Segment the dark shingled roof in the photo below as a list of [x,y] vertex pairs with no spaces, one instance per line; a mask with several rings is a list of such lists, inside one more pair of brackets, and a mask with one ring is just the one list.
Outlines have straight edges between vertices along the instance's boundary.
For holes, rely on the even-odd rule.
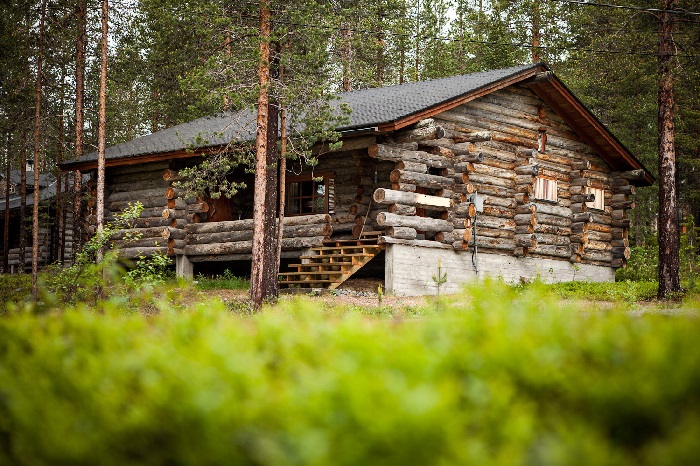
[[340,94],[341,100],[349,105],[352,110],[350,117],[351,123],[339,129],[344,130],[376,126],[383,123],[392,122],[454,99],[506,78],[542,65],[540,63],[527,65],[432,80],[350,92]]
[[[543,65],[539,64],[531,64],[521,66],[432,80],[343,93],[339,94],[340,101],[348,104],[352,110],[349,124],[339,127],[339,131],[365,128],[392,122],[454,99],[519,73]],[[191,148],[203,148],[224,145],[234,140],[241,141],[254,140],[256,132],[256,114],[249,109],[234,113],[227,113],[201,118],[125,142],[106,149],[106,160],[118,159],[136,156],[171,152]],[[97,159],[97,153],[93,152],[82,158],[80,162],[93,161]],[[75,160],[65,163],[69,166]]]

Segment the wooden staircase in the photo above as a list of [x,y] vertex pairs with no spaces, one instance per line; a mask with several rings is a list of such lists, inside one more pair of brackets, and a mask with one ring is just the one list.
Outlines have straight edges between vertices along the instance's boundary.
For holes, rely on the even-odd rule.
[[280,288],[320,288],[335,289],[359,270],[377,255],[384,250],[385,246],[377,244],[378,236],[365,234],[358,239],[350,240],[329,240],[324,242],[324,246],[311,248],[310,253],[299,257],[300,263],[289,264],[289,268],[296,268],[296,271],[279,273],[279,282]]

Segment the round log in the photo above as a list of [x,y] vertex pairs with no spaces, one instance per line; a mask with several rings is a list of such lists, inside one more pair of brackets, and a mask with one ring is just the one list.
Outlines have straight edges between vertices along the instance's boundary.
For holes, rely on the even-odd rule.
[[528,251],[533,248],[537,246],[538,244],[537,240],[534,234],[522,234],[520,235],[514,235],[513,240],[514,238],[516,247],[521,247],[527,249]]
[[528,215],[533,214],[537,212],[537,206],[534,204],[523,204],[525,205],[521,205],[517,206],[515,210],[516,214],[526,214]]
[[185,239],[187,235],[186,230],[169,227],[165,227],[162,231],[161,236],[166,239]]
[[451,166],[451,162],[444,157],[434,155],[421,151],[413,151],[381,144],[373,144],[368,149],[368,155],[373,158],[384,160],[388,160],[396,162],[407,161],[423,163],[430,167],[439,168],[446,168]]
[[586,251],[581,255],[583,260],[595,261],[602,262],[607,262],[607,263],[611,262],[613,258],[613,254],[608,251]]
[[490,228],[479,226],[478,217],[477,220],[476,232],[477,236],[483,236],[497,238],[513,238],[515,234],[514,230],[507,230],[495,228]]
[[436,189],[445,188],[449,188],[455,184],[455,181],[449,177],[419,173],[402,170],[393,170],[390,174],[390,180],[395,183],[407,183],[422,187]]
[[167,246],[161,246],[157,247],[132,247],[134,248],[127,247],[119,250],[119,255],[128,259],[132,259],[137,258],[143,256],[147,257],[151,256],[156,253],[167,254],[168,250]]
[[514,196],[515,201],[519,204],[526,204],[530,202],[530,197],[528,193],[516,193]]
[[175,170],[169,169],[165,169],[162,174],[162,178],[166,181],[170,181],[171,182],[183,180],[185,178],[183,178],[179,176],[177,171]]
[[536,244],[538,245],[528,250],[528,254],[533,255],[533,254],[537,255],[557,257],[561,258],[570,259],[571,253],[570,247],[566,246],[561,246],[541,244]]
[[124,201],[137,201],[148,198],[160,198],[161,203],[165,202],[165,198],[163,190],[160,188],[153,188],[151,189],[123,192],[116,192],[109,195],[107,199],[108,203]]
[[414,228],[406,227],[388,227],[386,231],[386,235],[394,238],[401,239],[416,239],[417,233]]
[[485,205],[482,214],[487,216],[491,216],[500,217],[506,219],[510,219],[514,218],[514,213],[512,209],[503,208],[495,206]]
[[421,127],[417,127],[410,129],[397,132],[394,136],[397,142],[401,143],[419,141],[427,139],[439,139],[445,136],[445,131],[443,127],[432,124]]
[[516,204],[515,200],[512,198],[506,198],[497,196],[489,195],[484,198],[484,205],[502,207],[507,208],[511,208],[509,209],[515,208]]
[[161,210],[161,215],[163,218],[170,219],[177,219],[182,218],[184,219],[187,215],[187,211],[184,209],[166,209],[168,208]]
[[543,214],[539,212],[535,214],[538,224],[545,224],[558,226],[563,227],[570,227],[573,221],[569,218],[550,214]]
[[411,171],[418,173],[428,173],[428,167],[426,164],[422,163],[407,161],[400,161],[396,163],[396,169],[400,170]]
[[306,225],[315,224],[321,224],[326,223],[330,224],[332,220],[330,214],[310,214],[312,215],[289,216],[285,216],[283,221],[283,225],[286,226]]
[[402,216],[386,212],[382,212],[377,215],[377,221],[380,226],[393,227],[408,227],[424,231],[450,231],[454,229],[452,222],[445,220],[436,219],[424,217],[406,216]]
[[453,163],[457,164],[458,163],[480,163],[484,162],[484,154],[481,152],[470,152],[462,155],[458,155],[453,158]]
[[[468,182],[474,183],[478,185],[490,185],[511,188],[515,186],[513,179],[508,179],[499,177],[476,173],[471,173],[468,177]],[[479,190],[479,187],[476,188]]]
[[388,208],[389,212],[400,215],[415,215],[417,210],[415,206],[411,206],[400,204],[391,204]]
[[530,225],[535,226],[538,222],[538,218],[533,214],[518,214],[513,217],[514,221],[515,221],[516,225]]
[[613,258],[610,263],[611,267],[616,268],[620,268],[625,266],[626,262],[626,260],[621,258]]
[[391,188],[391,189],[399,191],[410,192],[415,192],[417,188],[415,184],[405,183],[392,183]]
[[408,192],[379,188],[374,191],[373,200],[380,204],[398,204],[409,205],[421,208],[426,208],[434,210],[447,210],[454,204],[450,199],[438,196],[433,196]]
[[535,206],[537,213],[552,215],[568,218],[571,214],[571,209],[554,205],[542,203],[534,203],[531,205]]

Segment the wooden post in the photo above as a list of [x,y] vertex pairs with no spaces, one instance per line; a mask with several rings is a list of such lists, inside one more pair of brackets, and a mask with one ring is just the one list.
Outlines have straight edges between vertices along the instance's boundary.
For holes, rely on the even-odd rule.
[[194,269],[193,264],[186,255],[182,254],[178,254],[176,257],[176,277],[185,279],[189,280],[193,279],[194,275]]

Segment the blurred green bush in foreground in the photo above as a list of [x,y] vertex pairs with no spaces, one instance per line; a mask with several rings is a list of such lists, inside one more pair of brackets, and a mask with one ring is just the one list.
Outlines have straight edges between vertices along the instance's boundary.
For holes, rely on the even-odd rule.
[[695,463],[700,453],[700,321],[695,317],[631,316],[618,312],[584,312],[579,308],[561,308],[560,302],[533,287],[519,293],[506,286],[483,284],[424,319],[377,319],[351,314],[329,316],[307,301],[289,301],[251,317],[233,315],[221,305],[209,301],[186,311],[168,311],[164,305],[156,315],[127,314],[106,304],[101,314],[84,307],[38,316],[16,310],[0,318],[0,464],[223,464],[288,465],[439,464],[674,465]]

